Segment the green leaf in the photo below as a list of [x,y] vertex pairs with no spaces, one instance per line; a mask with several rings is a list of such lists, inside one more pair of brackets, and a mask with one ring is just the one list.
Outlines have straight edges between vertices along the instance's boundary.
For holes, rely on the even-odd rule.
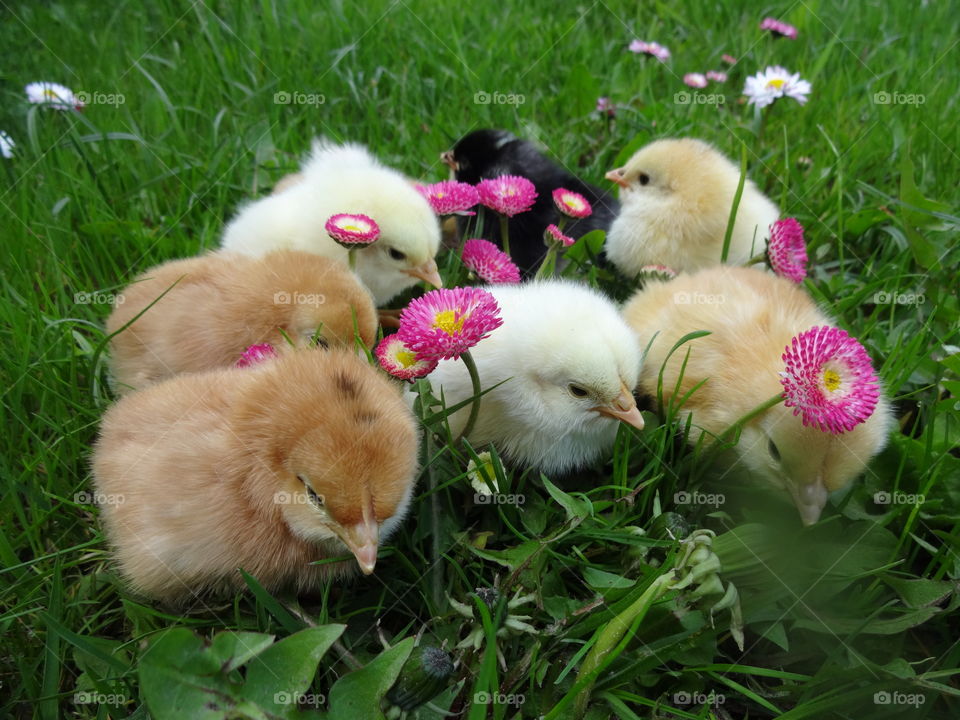
[[950,582],[925,579],[904,579],[887,577],[886,582],[894,588],[903,600],[905,605],[912,609],[928,607],[939,603],[954,591],[954,584]]
[[607,572],[591,567],[585,567],[583,573],[584,581],[591,587],[597,589],[619,589],[633,586],[636,582],[615,574]]
[[585,497],[581,500],[575,498],[559,489],[545,476],[541,474],[542,481],[549,494],[566,510],[568,520],[574,520],[581,521],[593,514],[593,507],[591,502]]
[[942,223],[929,212],[945,212],[948,208],[938,203],[926,199],[916,186],[913,173],[914,169],[913,163],[905,151],[901,159],[901,179],[900,196],[901,204],[900,211],[909,245],[917,263],[928,270],[938,264],[938,252],[934,243],[919,232],[917,228],[934,230],[942,228]]
[[329,701],[330,708],[328,716],[330,720],[385,720],[380,707],[383,697],[394,683],[403,665],[413,648],[415,638],[409,637],[383,652],[364,667],[340,678],[330,690]]

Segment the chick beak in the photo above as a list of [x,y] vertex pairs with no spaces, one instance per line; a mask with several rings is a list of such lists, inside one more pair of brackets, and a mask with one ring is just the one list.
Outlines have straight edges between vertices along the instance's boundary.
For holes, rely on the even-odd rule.
[[617,168],[606,173],[605,178],[610,181],[611,181],[624,188],[628,187],[628,183],[625,181],[623,168]]
[[403,272],[426,282],[437,288],[443,287],[442,280],[439,274],[438,267],[434,259],[432,258],[426,262],[419,266],[405,270]]
[[620,395],[610,404],[598,406],[592,409],[600,414],[628,424],[640,430],[644,429],[644,422],[632,393],[625,383],[622,382]]
[[453,152],[451,149],[440,154],[440,158],[442,162],[455,172],[458,170],[458,163],[455,161]]
[[355,525],[344,528],[340,528],[337,534],[340,539],[355,556],[362,572],[366,575],[372,574],[376,564],[378,548],[378,536],[379,530],[378,525],[369,513],[364,512],[363,520]]
[[791,495],[800,514],[802,522],[806,526],[814,525],[818,520],[827,501],[828,493],[821,477],[817,477],[814,482],[798,486],[792,482],[787,484]]

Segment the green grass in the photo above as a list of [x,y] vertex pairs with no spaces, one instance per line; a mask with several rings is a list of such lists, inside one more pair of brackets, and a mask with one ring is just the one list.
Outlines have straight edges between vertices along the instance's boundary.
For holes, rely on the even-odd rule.
[[[147,605],[123,589],[110,561],[94,508],[77,495],[90,490],[89,456],[100,416],[111,400],[100,350],[108,303],[77,303],[83,292],[101,301],[151,265],[215,248],[224,220],[294,167],[316,134],[368,143],[386,161],[425,181],[444,176],[437,154],[470,129],[499,125],[541,142],[555,158],[596,183],[633,140],[690,134],[713,142],[734,158],[746,147],[750,176],[806,227],[814,267],[807,288],[868,349],[896,406],[900,425],[889,446],[815,527],[803,530],[788,505],[731,476],[676,442],[676,428],[654,422],[641,434],[622,433],[610,462],[561,483],[568,495],[550,495],[540,478],[507,470],[501,487],[527,497],[524,506],[476,506],[464,477],[465,457],[442,443],[430,443],[413,513],[371,577],[325,589],[302,610],[311,623],[346,623],[340,647],[365,664],[383,650],[373,622],[393,645],[416,634],[452,645],[467,632],[444,596],[471,604],[468,592],[491,585],[537,593],[521,610],[539,632],[499,640],[509,670],[501,672],[491,652],[456,652],[463,686],[436,701],[459,710],[478,691],[523,695],[522,716],[548,714],[574,686],[592,638],[651,584],[678,549],[650,538],[656,514],[675,509],[693,526],[715,529],[723,579],[739,589],[745,624],[745,653],[731,640],[726,610],[715,617],[674,591],[653,607],[593,688],[591,717],[773,718],[958,717],[960,657],[954,612],[960,601],[960,509],[957,208],[960,138],[956,81],[960,19],[948,3],[797,2],[760,7],[739,2],[515,3],[363,2],[156,3],[16,3],[3,9],[0,127],[18,143],[16,158],[0,162],[4,268],[0,363],[4,421],[0,515],[0,715],[18,717],[146,717],[138,671],[146,644],[183,625],[209,637],[222,629],[289,635],[305,623],[260,593],[181,616]],[[809,104],[781,101],[766,111],[762,125],[739,99],[744,78],[768,64],[783,64],[814,83]],[[95,104],[79,115],[26,106],[21,87],[34,80],[53,80],[90,94],[123,95],[123,104]],[[719,67],[721,53],[737,55],[722,107],[676,103],[683,73]],[[312,684],[315,693],[362,695],[348,657],[330,650]],[[717,513],[674,505],[674,492],[698,487],[728,498]],[[632,37],[659,40],[674,53],[666,66],[624,51]],[[774,40],[756,29],[766,13],[797,25],[799,40]],[[874,504],[877,491],[923,494],[923,504]],[[876,692],[920,694],[922,705],[875,704]],[[598,95],[608,95],[620,110],[609,125],[591,112]],[[322,105],[275,104],[279,92],[323,95]],[[475,104],[476,92],[523,95],[523,104]],[[923,105],[875,103],[880,92],[924,95]],[[115,703],[75,703],[77,689],[116,694]],[[619,299],[629,292],[627,284],[600,273],[594,280]],[[882,303],[876,294],[923,295],[917,304]],[[678,692],[723,703],[680,704]],[[376,667],[395,670],[403,645]],[[517,716],[516,706],[494,705],[495,717]],[[463,717],[487,717],[476,704]],[[330,692],[339,676],[356,680]]]

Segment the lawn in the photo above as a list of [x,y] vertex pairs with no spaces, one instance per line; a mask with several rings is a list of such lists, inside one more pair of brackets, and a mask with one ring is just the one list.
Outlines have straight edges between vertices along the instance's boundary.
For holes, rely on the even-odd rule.
[[[414,642],[447,647],[457,666],[442,692],[407,718],[572,717],[586,709],[588,718],[951,718],[960,716],[960,650],[955,613],[960,601],[960,381],[957,218],[960,136],[956,87],[960,18],[949,3],[786,2],[760,6],[739,1],[451,3],[435,2],[104,2],[9,3],[3,6],[0,127],[16,144],[12,158],[0,160],[4,269],[0,361],[4,419],[0,521],[0,715],[7,717],[286,717],[375,718]],[[673,418],[648,413],[645,431],[622,429],[609,461],[570,477],[548,479],[507,466],[500,487],[523,503],[478,505],[466,476],[466,453],[429,435],[413,510],[369,577],[334,584],[298,601],[253,591],[184,613],[152,605],[126,590],[113,566],[90,493],[89,458],[101,416],[111,402],[103,325],[115,293],[153,264],[210,250],[240,203],[262,195],[296,166],[315,136],[366,143],[387,163],[426,183],[447,177],[438,155],[467,131],[499,126],[540,143],[547,154],[597,185],[628,149],[658,137],[697,136],[747,164],[749,176],[805,228],[811,265],[805,288],[868,349],[897,414],[890,442],[861,479],[833,496],[821,522],[805,529],[784,499],[678,442]],[[745,642],[740,649],[729,609],[657,583],[684,555],[677,528],[712,530],[723,586],[736,586]],[[806,105],[784,98],[760,114],[743,102],[744,79],[770,65],[783,65],[813,83]],[[23,87],[38,79],[63,83],[87,99],[82,113],[28,104]],[[583,277],[621,300],[632,288],[611,272],[583,271]],[[673,55],[664,63],[626,50],[633,38],[661,42]],[[730,79],[694,93],[682,76],[725,69]],[[798,27],[797,39],[775,38],[758,27],[768,14]],[[497,627],[507,613],[525,617],[533,632]],[[457,274],[457,260],[446,253],[438,260],[448,280]],[[595,111],[601,95],[616,107],[612,119]],[[488,608],[475,590],[502,589]],[[724,501],[690,505],[682,492]],[[477,646],[455,647],[473,632]]]

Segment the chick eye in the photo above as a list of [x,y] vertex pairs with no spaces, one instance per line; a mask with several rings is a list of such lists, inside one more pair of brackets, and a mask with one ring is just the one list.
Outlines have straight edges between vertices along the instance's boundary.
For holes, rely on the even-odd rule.
[[389,254],[391,258],[398,261],[402,261],[406,259],[406,254],[394,248],[389,248]]
[[768,441],[768,452],[775,462],[780,462],[781,458],[780,453],[775,443],[774,443],[772,439]]
[[639,184],[643,186],[649,185],[650,180],[650,176],[645,173],[641,173],[638,177]]
[[590,393],[586,389],[581,386],[572,383],[568,385],[568,390],[571,395],[577,398],[582,398],[586,397]]

